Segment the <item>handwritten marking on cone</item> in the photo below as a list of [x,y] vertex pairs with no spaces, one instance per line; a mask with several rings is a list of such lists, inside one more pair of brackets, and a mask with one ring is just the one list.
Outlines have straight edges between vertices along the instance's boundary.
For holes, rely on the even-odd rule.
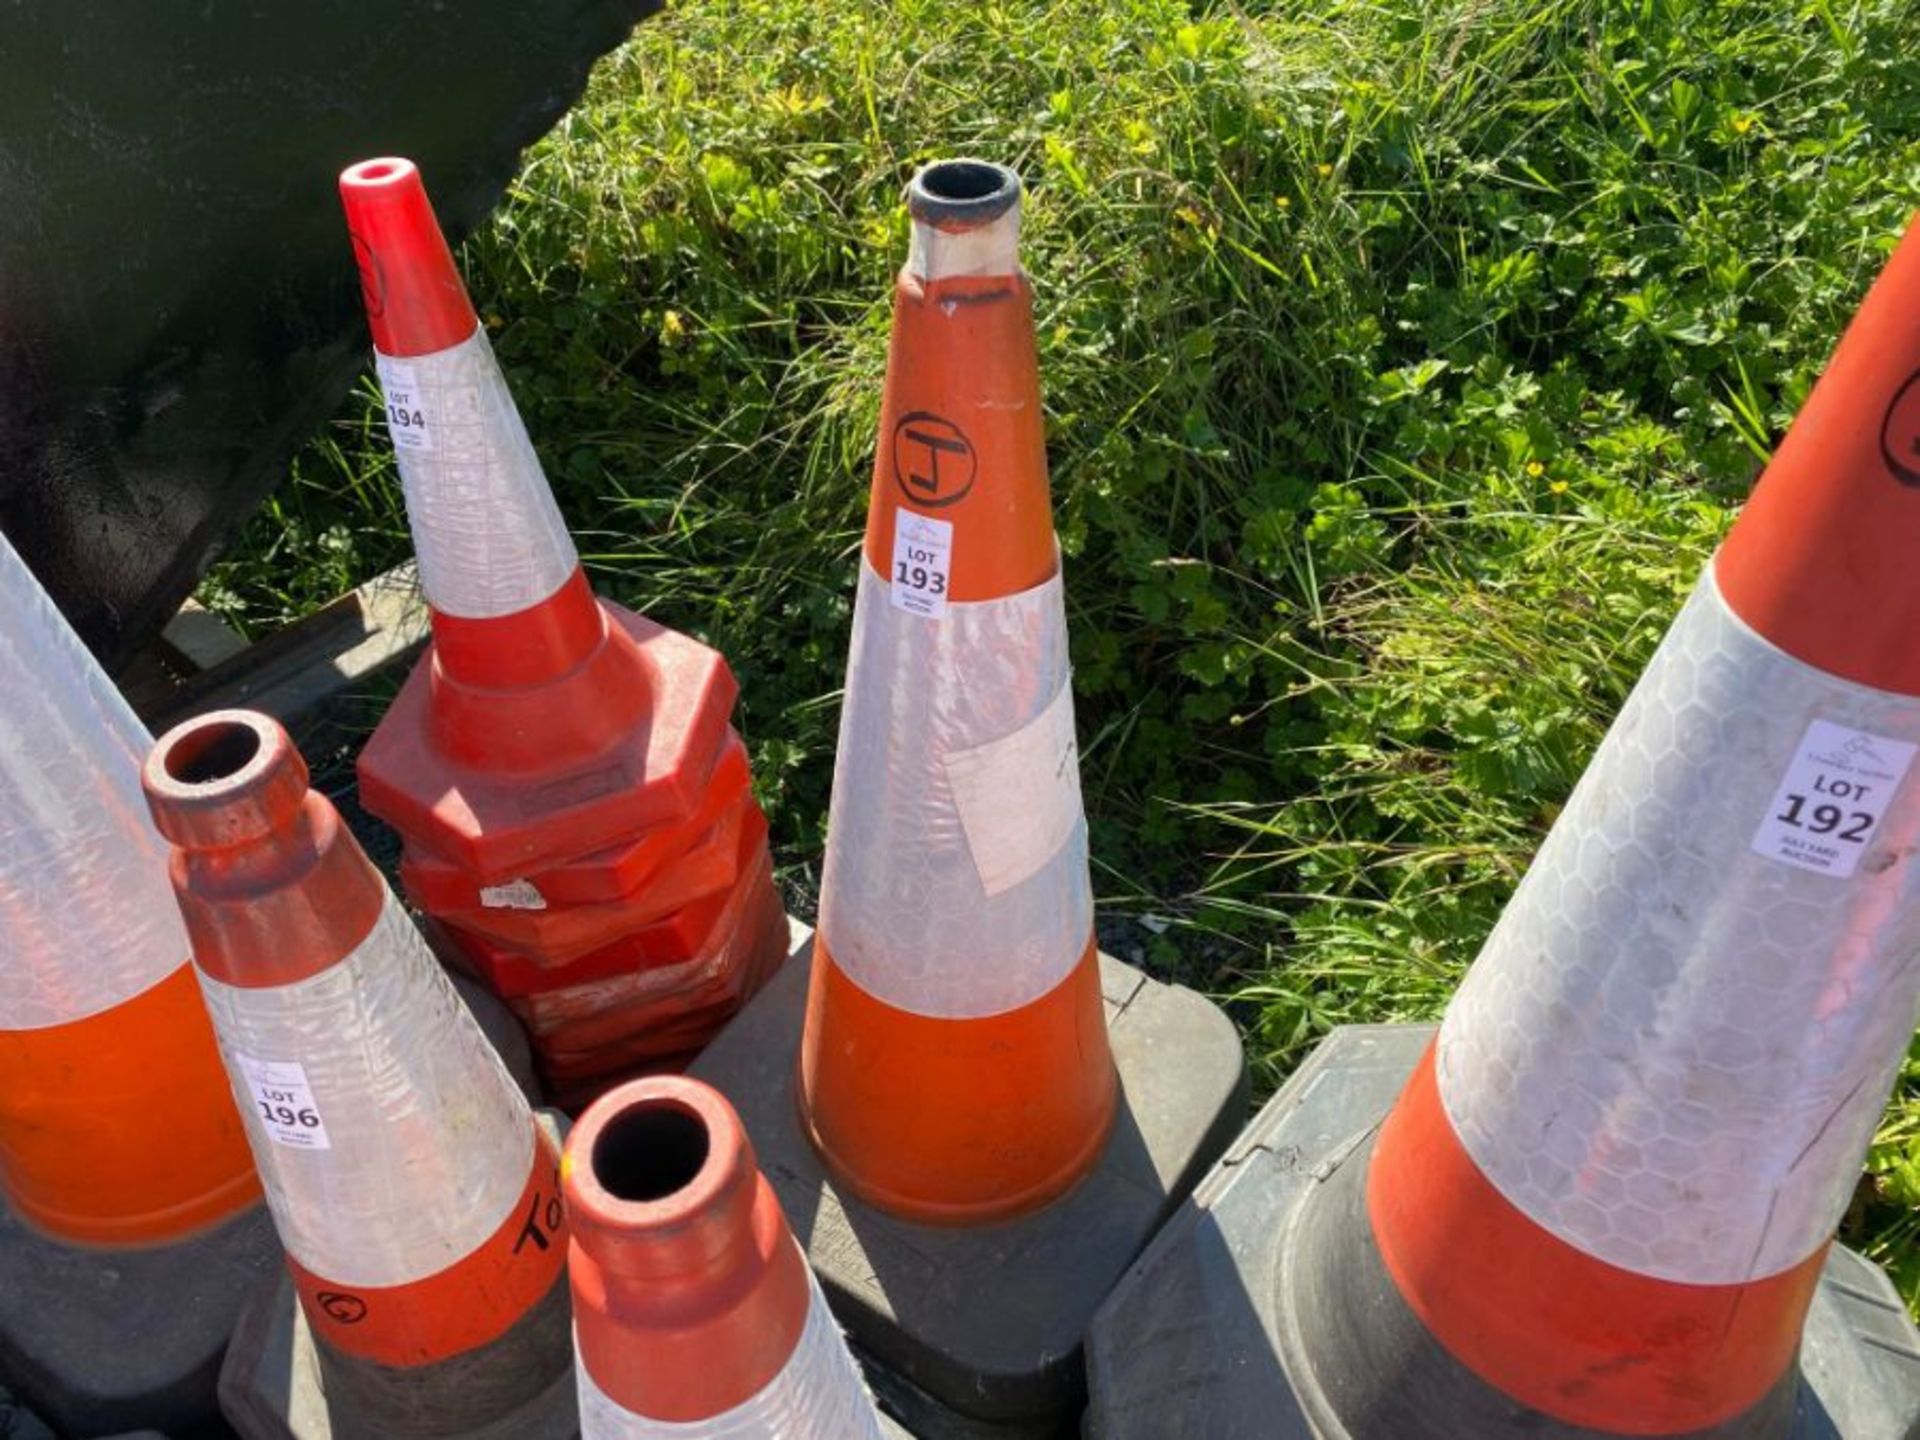
[[911,411],[895,423],[891,439],[894,475],[902,494],[914,504],[930,508],[945,508],[963,499],[972,488],[978,473],[978,456],[972,441],[958,425],[930,411]]
[[1902,384],[1890,404],[1882,426],[1881,445],[1883,458],[1902,485],[1920,488],[1920,371],[1916,371]]

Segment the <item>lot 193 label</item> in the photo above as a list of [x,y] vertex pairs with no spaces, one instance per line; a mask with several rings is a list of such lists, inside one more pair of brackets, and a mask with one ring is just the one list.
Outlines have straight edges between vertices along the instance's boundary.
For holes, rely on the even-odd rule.
[[896,511],[892,574],[888,575],[892,606],[926,618],[942,618],[948,603],[954,524],[924,516],[902,507]]

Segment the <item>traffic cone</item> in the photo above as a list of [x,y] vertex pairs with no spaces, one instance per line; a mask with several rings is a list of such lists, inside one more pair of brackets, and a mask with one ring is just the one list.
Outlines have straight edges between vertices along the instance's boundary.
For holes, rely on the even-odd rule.
[[1115,1112],[1115,1073],[1102,1011],[1074,733],[1061,574],[1052,526],[1029,286],[1017,260],[1020,182],[1004,167],[961,160],[928,167],[909,186],[913,249],[896,287],[893,331],[848,668],[801,1068],[804,1107],[816,1146],[838,1181],[870,1204],[921,1221],[970,1224],[1029,1211],[1067,1190],[1095,1163]]
[[63,1435],[104,1435],[151,1423],[184,1435],[217,1420],[216,1376],[230,1335],[262,1268],[277,1251],[249,1149],[190,964],[189,947],[166,881],[166,851],[139,793],[139,766],[151,739],[4,537],[0,537],[0,1045],[0,1378]]
[[562,1172],[573,1229],[568,1261],[574,1304],[582,1440],[723,1440],[881,1440],[881,1421],[735,1112],[720,1093],[692,1079],[659,1077],[621,1085],[588,1109],[568,1139]]
[[155,822],[175,847],[171,874],[204,991],[306,1322],[319,1345],[330,1398],[376,1433],[454,1435],[500,1421],[549,1389],[568,1367],[566,1293],[560,1274],[565,1226],[557,1188],[557,1150],[396,900],[309,775],[286,732],[267,716],[232,709],[186,721],[161,738],[145,764],[144,783]]
[[6,943],[0,953],[0,1185],[16,1213],[43,1235],[64,1243],[124,1247],[175,1243],[244,1212],[259,1199],[259,1184],[192,973],[187,940],[167,893],[165,851],[138,792],[139,765],[151,739],[12,548],[0,536],[0,661],[10,676],[0,714],[0,831],[6,842],[0,889]]
[[[1920,1423],[1920,1343],[1887,1289],[1857,1258],[1828,1252],[1920,1011],[1920,645],[1920,570],[1911,553],[1920,515],[1920,226],[1897,249],[1720,551],[1636,686],[1479,956],[1385,1123],[1306,1195],[1291,1223],[1262,1205],[1259,1224],[1288,1236],[1280,1302],[1288,1374],[1321,1433],[1361,1440],[1472,1436],[1895,1436]],[[1332,1126],[1306,1112],[1337,1085],[1333,1069],[1289,1102],[1302,1117],[1262,1132],[1260,1148],[1311,1174]],[[1182,1290],[1150,1257],[1140,1304]],[[1815,1331],[1806,1324],[1825,1265],[1833,1279]],[[1094,1433],[1156,1435],[1152,1416]],[[1868,1383],[1880,1360],[1905,1357],[1884,1386]],[[1113,1353],[1123,1368],[1139,1332],[1116,1333]],[[1181,1315],[1160,1314],[1155,1333],[1179,1330]]]
[[[707,647],[594,596],[411,162],[380,158],[350,167],[339,181],[359,268],[434,641],[359,757],[361,803],[402,833],[406,854],[401,877],[414,899],[473,955],[505,946],[537,969],[557,969],[673,919],[678,910],[718,899],[739,878],[727,840],[708,844],[717,825],[759,813],[750,791],[744,748],[728,724],[737,686],[722,657]],[[653,1021],[637,1010],[627,1019],[642,1031]]]

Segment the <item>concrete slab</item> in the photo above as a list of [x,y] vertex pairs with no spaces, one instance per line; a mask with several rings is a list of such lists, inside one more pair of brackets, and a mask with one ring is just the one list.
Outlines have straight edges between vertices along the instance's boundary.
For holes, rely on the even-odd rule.
[[[1127,1275],[1095,1319],[1086,1349],[1091,1395],[1086,1431],[1089,1440],[1161,1440],[1180,1434],[1215,1440],[1358,1440],[1360,1433],[1341,1421],[1302,1357],[1308,1338],[1325,1343],[1298,1297],[1315,1269],[1298,1244],[1302,1201],[1313,1193],[1325,1198],[1358,1174],[1374,1133],[1432,1036],[1432,1027],[1345,1027],[1328,1038],[1265,1107]],[[1898,1440],[1920,1433],[1920,1339],[1885,1275],[1856,1255],[1836,1247],[1828,1262],[1804,1338],[1797,1392],[1783,1395],[1777,1422],[1727,1430],[1750,1440]],[[1390,1385],[1403,1418],[1424,1409],[1419,1433],[1554,1437],[1589,1436],[1504,1402],[1504,1416],[1490,1420],[1476,1410],[1482,1397],[1427,1387],[1412,1366]],[[1365,1435],[1415,1433],[1391,1418]]]
[[266,1277],[280,1269],[280,1246],[262,1206],[194,1241],[149,1251],[108,1251],[61,1246],[41,1238],[0,1209],[0,1382],[60,1432],[81,1437],[106,1436],[147,1425],[185,1434],[217,1419],[216,1382],[225,1348],[241,1310]]
[[1096,1171],[1059,1202],[1024,1220],[967,1230],[915,1226],[880,1214],[836,1193],[799,1127],[793,1085],[811,955],[811,933],[796,925],[794,954],[779,976],[706,1051],[690,1072],[723,1090],[741,1113],[761,1162],[851,1341],[875,1367],[876,1392],[924,1440],[1020,1439],[1072,1434],[1084,1395],[1080,1346],[1092,1314],[1128,1265],[1228,1142],[1244,1116],[1247,1082],[1238,1036],[1225,1015],[1203,998],[1103,956],[1101,976],[1123,1097],[1114,1133]]

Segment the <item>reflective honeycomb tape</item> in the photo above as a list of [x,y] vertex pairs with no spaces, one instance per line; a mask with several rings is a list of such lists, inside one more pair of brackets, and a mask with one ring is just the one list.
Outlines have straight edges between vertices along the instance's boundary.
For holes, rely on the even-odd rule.
[[584,1362],[578,1366],[582,1440],[822,1440],[882,1440],[877,1412],[816,1280],[809,1276],[809,1309],[793,1353],[772,1380],[749,1399],[707,1420],[658,1420],[627,1410],[603,1391]]
[[1369,1175],[1368,1212],[1381,1257],[1408,1306],[1459,1361],[1527,1407],[1600,1433],[1678,1435],[1736,1422],[1770,1394],[1791,1362],[1822,1262],[1920,1007],[1920,898],[1911,857],[1920,845],[1920,702],[1825,673],[1777,649],[1730,610],[1710,567],[1620,713],[1447,1012],[1437,1041],[1381,1132]]
[[444,350],[402,358],[375,354],[425,597],[437,613],[468,620],[514,615],[552,597],[578,569],[577,554],[483,328],[476,328],[469,338]]
[[[820,934],[843,972],[873,997],[911,1014],[948,1019],[980,1018],[1014,1010],[1057,988],[1080,960],[1093,930],[1086,829],[1077,783],[1077,757],[1044,745],[1058,730],[1041,729],[1065,706],[1065,742],[1071,747],[1073,722],[1061,577],[1000,600],[949,603],[942,618],[932,621],[892,605],[887,580],[861,566],[822,884]],[[1020,857],[1010,873],[1006,848],[982,842],[963,801],[1019,814],[1050,852]],[[1024,733],[1037,745],[982,768],[958,763]]]
[[[1464,1146],[1503,1194],[1542,1226],[1590,1255],[1641,1273],[1701,1286],[1740,1283],[1795,1267],[1826,1242],[1840,1218],[1920,1004],[1920,869],[1908,861],[1920,839],[1920,793],[1907,764],[1920,740],[1920,699],[1887,694],[1813,670],[1756,635],[1728,609],[1709,571],[1613,726],[1446,1015],[1437,1052],[1440,1093]],[[1781,836],[1845,852],[1830,862],[1782,846]]]
[[345,959],[301,981],[270,987],[234,987],[202,973],[201,981],[264,1181],[266,1197],[315,1327],[340,1348],[393,1364],[421,1364],[502,1334],[557,1279],[563,1258],[561,1217],[550,1213],[556,1158],[534,1128],[531,1111],[396,899],[389,894],[372,932]]

